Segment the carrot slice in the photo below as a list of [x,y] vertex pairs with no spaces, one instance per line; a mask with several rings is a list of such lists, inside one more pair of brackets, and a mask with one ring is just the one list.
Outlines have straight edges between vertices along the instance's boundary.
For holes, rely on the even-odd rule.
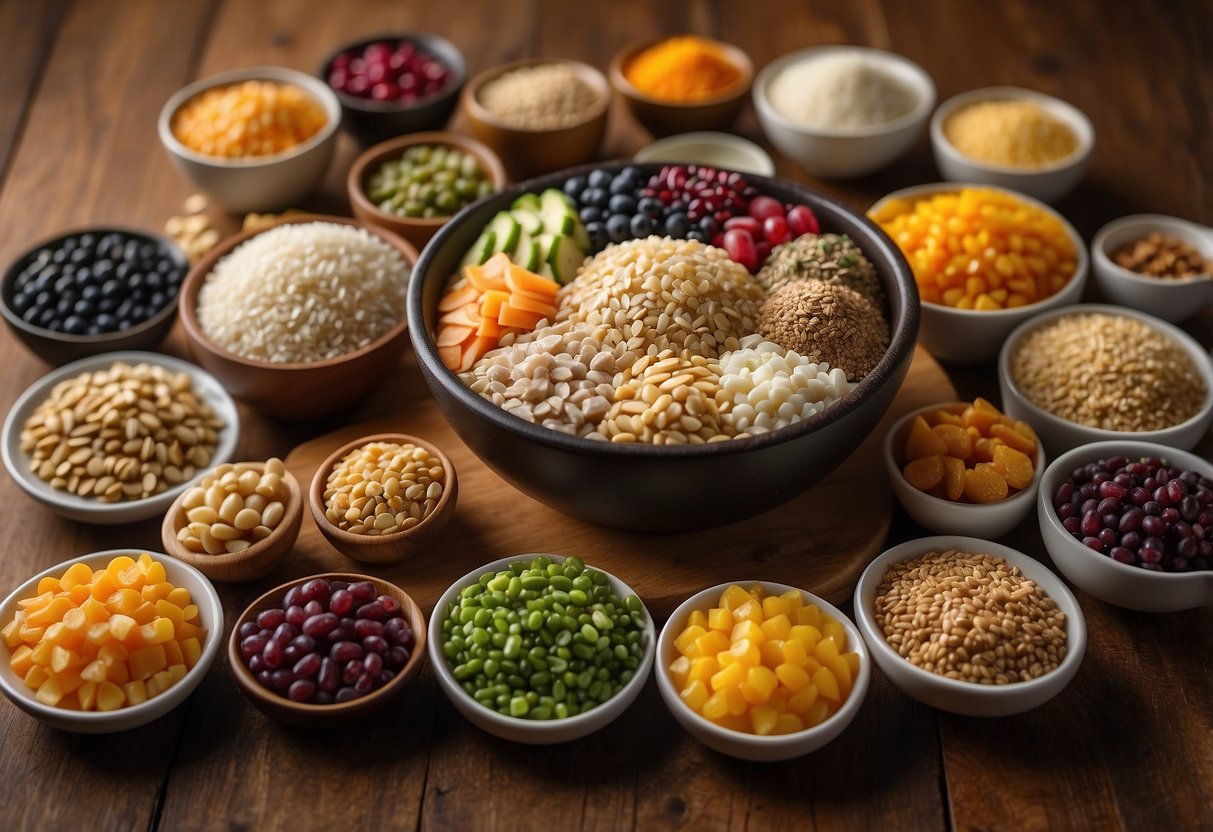
[[542,297],[554,298],[559,288],[556,282],[531,272],[512,264],[505,275],[506,286],[513,291],[531,292]]
[[519,309],[507,303],[502,305],[498,318],[499,322],[505,326],[520,327],[532,331],[544,316],[538,313]]
[[495,341],[499,339],[503,331],[502,327],[495,319],[488,317],[484,317],[475,331],[476,336],[492,337]]
[[473,285],[466,285],[460,288],[448,291],[440,300],[438,307],[440,312],[450,312],[459,307],[471,302],[475,302],[479,296],[479,292]]
[[460,365],[459,372],[468,371],[481,358],[496,346],[497,341],[496,337],[476,336],[464,349]]
[[508,302],[510,306],[516,309],[527,311],[542,315],[547,318],[552,319],[556,316],[556,308],[553,304],[536,300],[533,296],[528,293],[515,292],[510,295]]
[[480,311],[481,317],[497,319],[501,305],[509,300],[510,296],[508,292],[499,290],[488,290],[481,296]]
[[454,325],[474,327],[478,325],[481,317],[479,312],[475,303],[469,303],[457,309],[442,316],[439,320],[439,324],[450,324]]
[[458,371],[462,361],[463,349],[461,345],[458,344],[450,346],[438,346],[438,352],[441,360],[446,367],[454,371]]
[[[447,325],[440,328],[435,342],[438,347],[457,345],[461,344],[469,338],[475,331],[473,327],[456,325]],[[481,320],[481,325],[485,322]]]

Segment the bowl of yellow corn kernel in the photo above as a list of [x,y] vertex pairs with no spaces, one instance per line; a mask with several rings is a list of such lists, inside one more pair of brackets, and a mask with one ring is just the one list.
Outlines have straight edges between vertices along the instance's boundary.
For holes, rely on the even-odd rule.
[[305,73],[278,67],[253,67],[216,74],[182,88],[167,101],[159,115],[158,134],[174,166],[201,191],[222,208],[233,213],[262,212],[294,207],[320,184],[331,158],[341,117],[340,104],[332,90],[321,81]]
[[789,585],[762,581],[737,581],[716,585],[691,596],[672,613],[657,642],[656,675],[661,696],[677,721],[702,744],[727,755],[754,761],[786,760],[813,752],[836,738],[851,722],[866,695],[871,672],[869,655],[858,629],[841,611],[821,598]]
[[1088,272],[1088,253],[1084,242],[1073,226],[1052,208],[1022,193],[986,185],[938,183],[908,188],[889,194],[870,208],[868,214],[899,247],[912,269],[922,302],[921,343],[939,360],[962,366],[992,362],[1009,333],[1033,315],[1080,301]]

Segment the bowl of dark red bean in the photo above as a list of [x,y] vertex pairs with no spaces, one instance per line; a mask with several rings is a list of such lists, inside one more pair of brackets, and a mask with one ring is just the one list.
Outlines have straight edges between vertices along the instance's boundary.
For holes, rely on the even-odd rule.
[[228,641],[228,660],[239,686],[257,708],[270,716],[288,723],[325,726],[341,724],[364,717],[397,697],[420,670],[425,660],[426,621],[419,607],[405,591],[382,579],[358,574],[329,573],[293,580],[262,595],[239,616]]
[[340,46],[322,63],[318,74],[335,92],[342,106],[344,128],[365,144],[371,144],[408,133],[442,130],[454,112],[467,77],[466,66],[461,52],[447,40],[431,34],[409,33],[367,38]]
[[1213,605],[1213,465],[1194,454],[1151,443],[1136,441],[1107,441],[1080,446],[1060,456],[1044,471],[1038,497],[1039,526],[1047,549],[1056,567],[1076,586],[1100,600],[1130,609],[1149,612],[1167,612]]
[[102,352],[155,349],[166,336],[176,316],[176,296],[189,266],[184,253],[168,240],[140,230],[113,228],[89,228],[66,233],[38,244],[13,261],[0,280],[0,311],[15,336],[33,353],[54,367]]

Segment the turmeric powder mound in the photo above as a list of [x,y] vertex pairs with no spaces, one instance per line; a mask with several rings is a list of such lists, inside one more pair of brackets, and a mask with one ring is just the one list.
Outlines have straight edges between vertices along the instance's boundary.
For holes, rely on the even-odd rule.
[[724,50],[711,41],[694,36],[679,36],[669,38],[639,53],[623,68],[626,79],[641,92],[653,98],[676,103],[693,103],[714,97],[737,83],[742,77],[742,70],[729,60]]

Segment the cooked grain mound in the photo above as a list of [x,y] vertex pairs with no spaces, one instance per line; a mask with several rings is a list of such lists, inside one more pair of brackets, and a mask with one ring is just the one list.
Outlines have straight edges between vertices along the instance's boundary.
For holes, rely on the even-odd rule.
[[859,247],[847,235],[829,234],[805,234],[790,242],[776,247],[756,276],[757,281],[771,294],[793,281],[816,280],[844,285],[867,297],[881,310],[884,306],[884,293],[875,269]]
[[848,381],[858,381],[874,369],[888,348],[890,337],[889,328],[878,308],[860,293],[843,285],[812,280],[787,284],[770,296],[762,311],[759,330],[762,335],[782,347],[844,371]]

